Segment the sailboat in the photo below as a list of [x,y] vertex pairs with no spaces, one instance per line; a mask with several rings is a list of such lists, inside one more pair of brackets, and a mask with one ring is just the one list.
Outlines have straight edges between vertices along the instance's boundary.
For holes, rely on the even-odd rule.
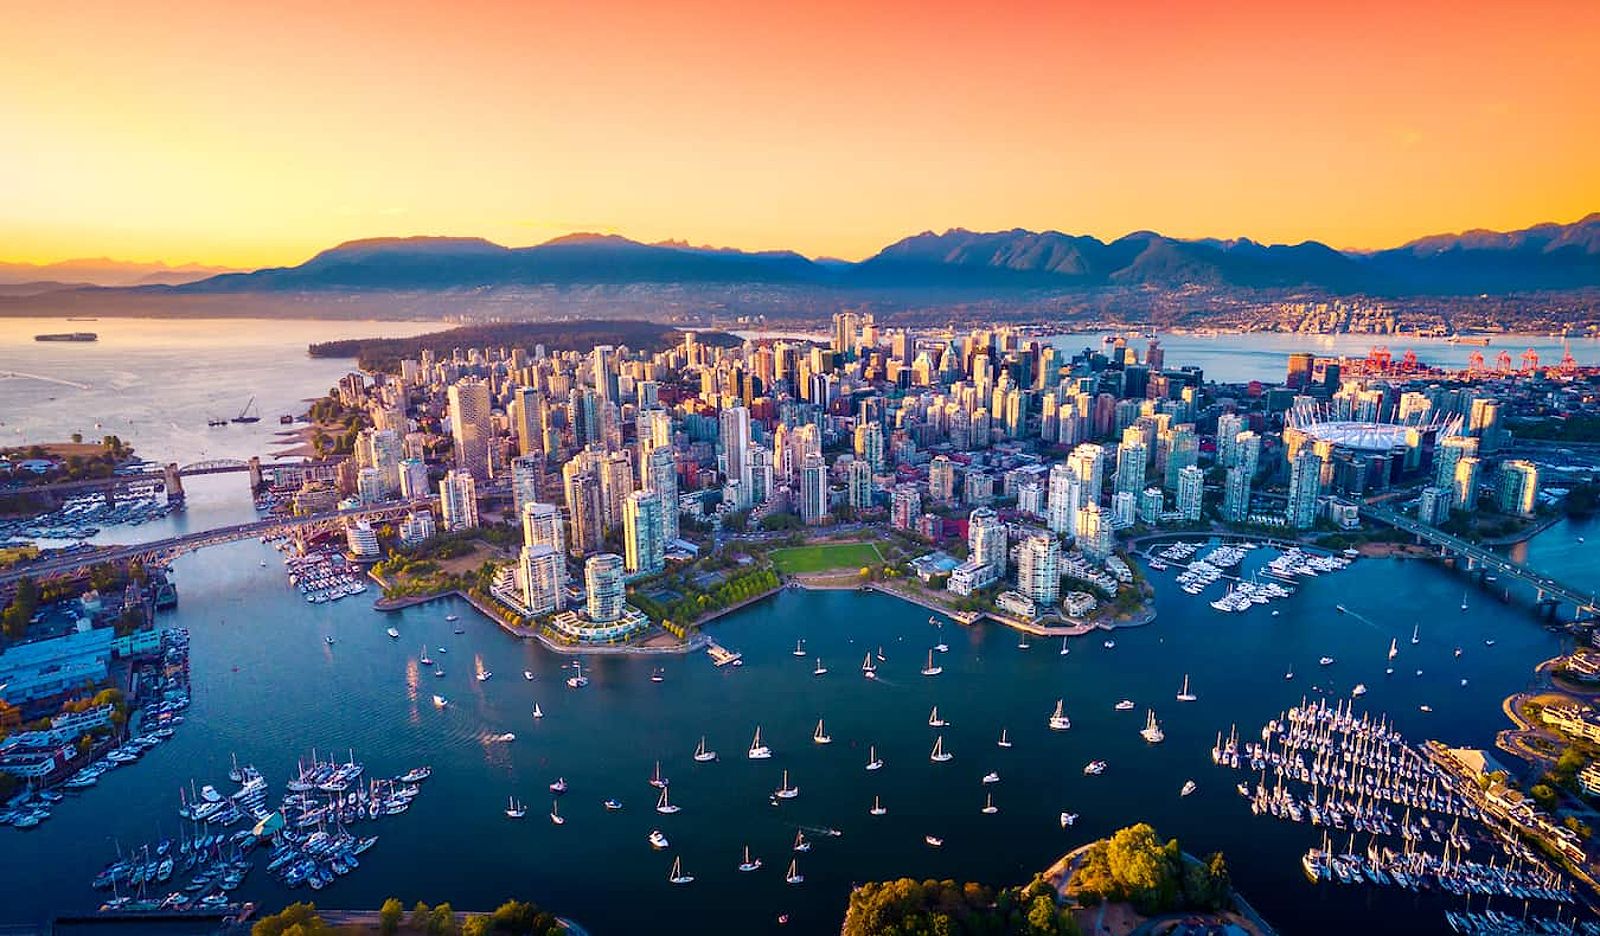
[[1020,637],[1018,645],[1017,644],[1018,649],[1026,650],[1031,646],[1028,642],[1027,637],[1027,633],[1023,632]]
[[680,811],[681,807],[670,803],[668,800],[668,788],[664,786],[660,789],[660,794],[655,809],[658,813],[666,815],[674,814]]
[[804,880],[804,876],[798,870],[797,863],[797,859],[792,859],[785,876],[786,883],[793,885],[801,884]]
[[832,740],[831,736],[825,733],[823,719],[819,717],[819,720],[815,728],[813,735],[813,742],[820,745],[830,744]]
[[821,664],[820,658],[816,658],[813,674],[817,676],[825,675],[829,670]]
[[984,806],[980,811],[984,815],[992,815],[998,812],[998,808],[993,803],[992,794],[986,795],[986,802]]
[[881,801],[879,796],[875,794],[873,806],[869,810],[869,814],[875,816],[881,816],[887,814],[887,809],[881,805]]
[[441,695],[435,694],[432,698],[433,704],[438,708],[444,708],[448,703],[448,699]]
[[769,759],[772,755],[771,748],[761,743],[760,726],[758,725],[755,731],[754,737],[747,754],[749,759]]
[[861,669],[864,677],[870,679],[876,678],[876,668],[872,660],[871,652],[869,651],[865,657]]
[[1189,684],[1189,676],[1185,674],[1182,688],[1180,692],[1176,697],[1177,700],[1183,702],[1191,702],[1197,700],[1197,696],[1190,691]]
[[1068,639],[1069,638],[1063,637],[1059,655],[1065,656],[1069,654]]
[[937,738],[934,746],[930,754],[930,761],[937,763],[948,762],[952,757],[951,753],[944,751],[942,743],[942,735]]
[[811,843],[804,838],[803,830],[797,830],[796,838],[792,848],[793,852],[808,852],[811,847]]
[[876,655],[877,661],[882,662],[886,661],[886,657],[884,653],[881,645],[877,648]]
[[1390,647],[1388,651],[1387,658],[1392,661],[1398,654],[1397,640],[1392,637]]
[[675,857],[671,871],[669,875],[669,882],[675,885],[683,885],[694,882],[694,876],[684,873],[681,866],[681,857]]
[[647,783],[653,787],[664,790],[668,786],[670,781],[661,774],[660,762],[657,759],[652,776]]
[[1464,612],[1468,610],[1467,595],[1464,591],[1460,607],[1460,610]]
[[717,760],[717,753],[708,749],[705,736],[703,734],[692,758],[697,762],[707,762]]
[[1064,713],[1064,699],[1059,699],[1053,712],[1048,721],[1048,726],[1051,730],[1060,731],[1069,729],[1071,725],[1070,720]]
[[566,684],[571,688],[581,688],[587,685],[588,679],[582,674],[581,661],[573,661],[574,674],[566,679]]
[[532,717],[536,719],[541,719],[545,716],[537,702],[536,702],[532,711]]
[[875,745],[869,745],[869,759],[865,769],[869,771],[875,771],[881,769],[883,765],[883,761],[876,756]]
[[762,865],[760,859],[751,857],[749,846],[745,844],[744,849],[744,859],[737,869],[742,872],[752,872],[758,870]]
[[949,647],[942,637],[942,621],[936,624],[939,636],[939,641],[935,644],[933,649],[940,653],[948,652]]
[[1414,624],[1413,634],[1411,638],[1411,644],[1416,645],[1420,642],[1419,633],[1419,624]]
[[782,783],[779,789],[775,791],[773,795],[779,799],[793,799],[797,797],[799,792],[798,788],[790,785],[787,769],[784,769],[782,777]]
[[526,808],[513,797],[508,797],[508,805],[504,811],[506,816],[510,818],[517,819],[523,818],[526,814]]
[[1001,748],[1008,748],[1012,747],[1012,743],[1008,737],[1007,731],[1003,726],[1001,734],[997,742],[997,746]]
[[807,654],[803,647],[803,639],[798,639],[795,648],[792,652],[792,655],[799,657],[805,657]]
[[434,664],[434,660],[430,658],[424,644],[418,662],[424,666],[431,666]]
[[1147,724],[1141,731],[1141,735],[1147,742],[1152,744],[1159,743],[1164,740],[1164,733],[1161,728],[1152,709],[1148,711]]
[[928,721],[928,726],[933,727],[940,728],[948,726],[948,721],[940,718],[936,704],[932,709]]
[[1289,668],[1286,672],[1284,677],[1285,681],[1294,679],[1294,673],[1292,663]]
[[553,824],[557,825],[561,825],[565,823],[565,818],[559,815],[558,806],[558,801],[553,800],[550,814],[550,818]]
[[928,677],[937,676],[943,672],[942,666],[935,665],[933,657],[934,651],[930,649],[927,656],[927,664],[921,671],[921,675]]

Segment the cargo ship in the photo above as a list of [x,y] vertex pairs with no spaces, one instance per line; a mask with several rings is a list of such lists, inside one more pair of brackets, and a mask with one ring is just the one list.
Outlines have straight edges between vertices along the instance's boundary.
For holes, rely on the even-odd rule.
[[98,340],[98,334],[91,332],[73,332],[69,333],[57,333],[41,334],[33,336],[35,341],[76,342],[94,342]]

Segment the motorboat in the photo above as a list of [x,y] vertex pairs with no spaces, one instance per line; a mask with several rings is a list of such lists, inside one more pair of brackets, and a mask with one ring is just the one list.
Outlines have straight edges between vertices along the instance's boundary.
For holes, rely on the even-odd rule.
[[759,724],[755,731],[753,740],[748,750],[747,755],[749,759],[769,759],[772,755],[771,748],[761,743],[760,729]]
[[386,630],[387,635],[392,639],[398,639],[400,636],[400,632],[395,628],[391,627]]
[[1326,667],[1334,664],[1335,661],[1333,657],[1329,656],[1324,656],[1319,659],[1319,665]]
[[924,836],[925,843],[931,847],[940,847],[944,844],[944,840],[941,838],[930,834]]
[[1132,700],[1128,699],[1122,699],[1114,705],[1114,710],[1119,711],[1128,711],[1134,709],[1136,706]]
[[448,699],[441,695],[436,694],[432,696],[432,700],[435,707],[443,709],[448,703]]
[[1084,774],[1090,776],[1097,776],[1103,773],[1107,767],[1107,763],[1102,760],[1095,760],[1086,765],[1083,771]]
[[1071,726],[1070,718],[1064,713],[1064,699],[1058,699],[1057,705],[1048,720],[1048,726],[1051,730],[1058,731],[1068,730]]
[[1102,642],[1105,649],[1114,649],[1116,645],[1115,639],[1108,639]]
[[624,806],[620,800],[613,798],[609,798],[603,801],[603,807],[608,811],[620,811]]
[[332,646],[335,642],[334,636],[328,634],[325,638],[325,642],[328,646]]
[[651,672],[650,681],[654,683],[660,683],[664,682],[664,670],[660,668],[657,668]]
[[717,756],[716,752],[708,749],[705,736],[703,734],[692,758],[697,762],[707,762],[716,760]]
[[558,777],[557,781],[553,782],[548,786],[551,792],[557,795],[565,794],[569,786],[563,777]]
[[532,671],[524,670],[523,673],[525,680],[529,681],[533,681],[535,679],[535,675]]
[[492,672],[487,670],[481,670],[475,675],[478,682],[485,682],[494,676]]
[[1074,825],[1078,818],[1078,814],[1067,812],[1061,812],[1059,818],[1060,826],[1064,829]]
[[453,623],[459,620],[459,616],[455,614],[447,614],[444,620],[448,623]]
[[1366,694],[1367,688],[1364,683],[1357,683],[1352,690],[1352,696],[1358,698]]
[[1197,788],[1197,784],[1192,779],[1186,781],[1183,785],[1180,791],[1180,797],[1186,797],[1192,794]]
[[998,783],[1000,780],[1000,775],[996,772],[991,771],[982,777],[981,782],[986,785]]
[[663,850],[670,847],[668,838],[659,830],[652,830],[647,837],[647,840],[652,847],[658,850]]

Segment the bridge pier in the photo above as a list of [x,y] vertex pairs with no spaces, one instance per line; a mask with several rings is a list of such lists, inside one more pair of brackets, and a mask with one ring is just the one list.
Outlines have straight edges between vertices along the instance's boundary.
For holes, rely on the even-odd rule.
[[248,463],[249,481],[252,494],[253,495],[260,490],[263,484],[260,456],[251,456]]
[[168,503],[175,506],[180,506],[186,501],[179,466],[175,463],[167,463],[164,472],[164,483],[166,488]]

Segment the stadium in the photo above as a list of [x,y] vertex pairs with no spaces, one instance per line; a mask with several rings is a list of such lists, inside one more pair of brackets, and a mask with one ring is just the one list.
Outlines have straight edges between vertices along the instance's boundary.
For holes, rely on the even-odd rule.
[[1333,410],[1325,404],[1303,403],[1286,412],[1283,436],[1289,459],[1306,446],[1313,447],[1333,471],[1333,488],[1354,493],[1384,488],[1409,476],[1413,477],[1431,464],[1433,451],[1442,439],[1462,434],[1463,420],[1459,415],[1427,419],[1411,419],[1400,422],[1382,418],[1353,418],[1354,414]]

